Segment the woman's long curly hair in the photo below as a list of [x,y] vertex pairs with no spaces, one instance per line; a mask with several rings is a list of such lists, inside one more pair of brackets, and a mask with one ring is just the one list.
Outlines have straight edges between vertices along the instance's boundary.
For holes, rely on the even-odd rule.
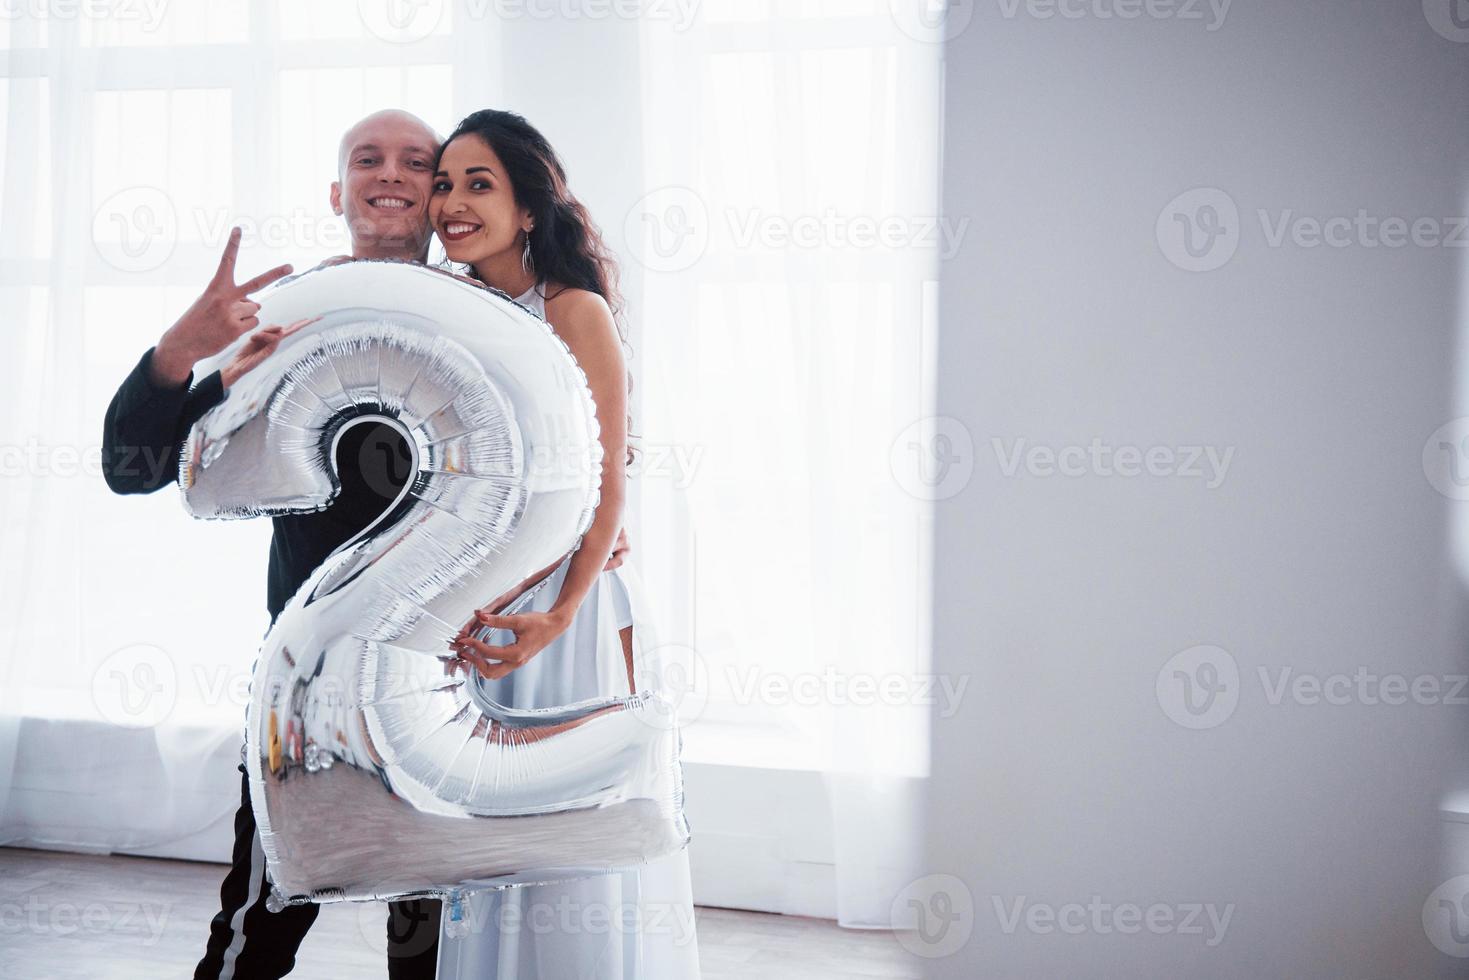
[[[562,162],[544,136],[521,115],[503,110],[483,109],[464,118],[440,147],[436,169],[448,144],[465,135],[479,136],[503,162],[517,205],[527,209],[534,220],[530,240],[530,255],[539,286],[549,281],[563,287],[583,289],[600,295],[611,309],[623,349],[631,350],[623,330],[623,300],[619,291],[617,262],[587,210],[571,193]],[[629,413],[627,464],[632,465],[635,455]],[[478,279],[478,274],[470,267],[468,274]],[[628,392],[633,390],[629,371]]]

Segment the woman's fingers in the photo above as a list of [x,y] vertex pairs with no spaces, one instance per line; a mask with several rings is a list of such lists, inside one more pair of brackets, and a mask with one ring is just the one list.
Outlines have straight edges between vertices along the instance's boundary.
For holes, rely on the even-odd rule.
[[469,649],[456,647],[456,652],[461,659],[471,664],[477,669],[482,671],[488,668],[491,663],[488,658],[477,652]]
[[518,665],[509,663],[502,663],[468,647],[455,647],[461,660],[473,666],[480,674],[488,679],[500,679],[512,671]]
[[283,329],[284,331],[283,336],[289,336],[320,320],[322,316],[316,316],[298,320]]
[[461,650],[468,649],[495,661],[514,663],[519,663],[523,656],[518,644],[514,644],[506,646],[492,646],[472,637],[467,636],[455,642],[454,647]]

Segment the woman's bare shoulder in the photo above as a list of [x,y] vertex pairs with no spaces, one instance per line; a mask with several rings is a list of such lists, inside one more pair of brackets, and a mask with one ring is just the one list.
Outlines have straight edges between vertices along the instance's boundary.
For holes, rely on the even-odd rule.
[[588,319],[598,320],[604,317],[610,321],[611,311],[605,299],[597,293],[579,288],[563,286],[553,283],[547,283],[544,287],[544,293],[547,319],[554,323],[558,323],[567,318],[584,321]]
[[587,342],[616,341],[617,329],[610,307],[601,295],[584,289],[547,285],[545,293],[546,319],[557,333],[571,343],[573,337]]

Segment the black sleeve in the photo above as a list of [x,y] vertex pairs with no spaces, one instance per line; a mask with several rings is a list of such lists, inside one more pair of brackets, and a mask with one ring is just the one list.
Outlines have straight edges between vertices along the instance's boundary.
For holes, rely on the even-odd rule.
[[225,397],[220,375],[217,371],[190,388],[188,384],[176,389],[156,386],[149,374],[154,349],[150,348],[123,382],[111,401],[105,417],[102,448],[102,464],[105,480],[112,491],[119,494],[150,493],[177,479],[180,449],[192,425]]

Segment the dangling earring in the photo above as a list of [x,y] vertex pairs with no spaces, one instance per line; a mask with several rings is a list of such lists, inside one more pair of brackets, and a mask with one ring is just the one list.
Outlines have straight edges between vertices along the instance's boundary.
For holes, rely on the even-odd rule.
[[534,262],[532,257],[531,248],[530,230],[526,230],[525,235],[525,242],[522,257],[522,267],[524,272],[531,274],[534,269]]

